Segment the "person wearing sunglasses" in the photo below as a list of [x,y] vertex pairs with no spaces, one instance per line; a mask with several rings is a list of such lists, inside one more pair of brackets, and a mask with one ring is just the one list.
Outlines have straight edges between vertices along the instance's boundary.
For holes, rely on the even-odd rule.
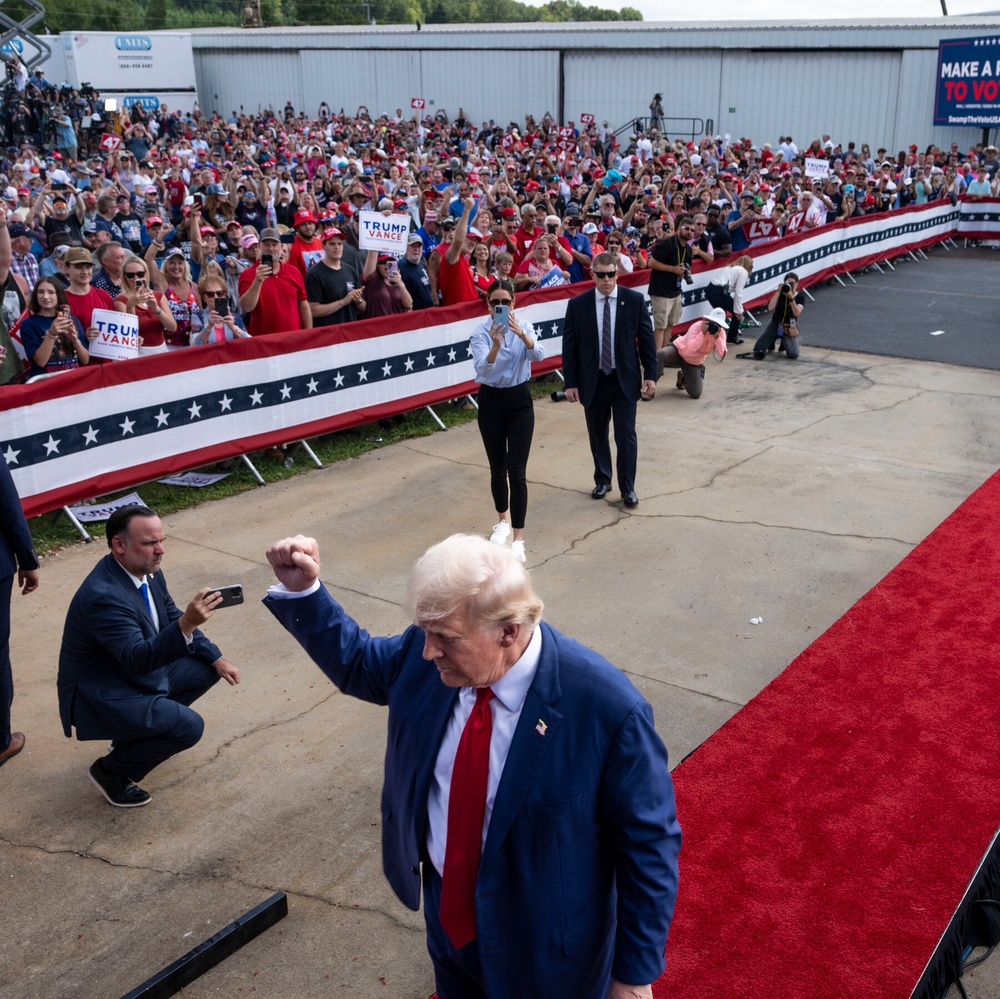
[[130,254],[126,259],[122,271],[121,293],[115,298],[114,307],[116,311],[134,315],[138,318],[140,343],[139,357],[168,351],[164,334],[176,332],[177,323],[161,291],[151,289],[148,267],[143,259]]
[[675,338],[671,344],[658,351],[657,381],[661,377],[665,368],[679,368],[675,388],[684,389],[691,398],[696,399],[701,397],[704,385],[706,358],[712,354],[721,362],[727,354],[726,330],[729,322],[726,313],[722,308],[715,308],[706,316],[694,322],[685,333]]
[[533,405],[530,391],[531,361],[541,361],[545,355],[531,324],[517,319],[514,312],[514,283],[509,280],[495,280],[488,286],[486,298],[488,317],[471,333],[470,342],[476,379],[480,386],[478,397],[478,424],[490,467],[491,492],[499,519],[492,532],[491,542],[502,545],[513,532],[512,552],[521,563],[526,561],[523,537],[527,506],[526,467],[534,429]]
[[191,345],[196,346],[213,343],[223,343],[227,341],[250,337],[242,321],[238,316],[234,316],[229,305],[225,280],[213,272],[207,272],[201,276],[198,287],[204,304],[202,311],[202,328],[191,335]]
[[654,397],[657,366],[656,341],[643,294],[617,285],[618,270],[615,256],[604,252],[595,256],[592,271],[596,287],[568,301],[563,330],[563,368],[567,401],[583,403],[594,468],[595,485],[590,496],[603,500],[611,487],[612,471],[608,429],[613,416],[617,457],[617,479],[625,507],[634,508],[639,503],[634,487],[637,461],[636,404],[640,400]]

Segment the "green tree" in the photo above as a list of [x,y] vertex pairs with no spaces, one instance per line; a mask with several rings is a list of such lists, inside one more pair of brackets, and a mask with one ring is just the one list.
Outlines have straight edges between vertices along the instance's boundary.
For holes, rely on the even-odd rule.
[[146,11],[145,24],[146,30],[161,30],[167,28],[167,0],[150,0]]

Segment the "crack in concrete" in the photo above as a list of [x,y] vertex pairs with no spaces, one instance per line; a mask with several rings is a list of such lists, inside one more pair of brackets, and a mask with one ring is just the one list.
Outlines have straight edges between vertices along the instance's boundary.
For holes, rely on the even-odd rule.
[[628,675],[640,678],[651,683],[669,687],[698,695],[719,703],[730,705],[738,709],[744,707],[747,702],[735,701],[679,683],[648,676],[633,670],[623,669],[622,671]]
[[164,790],[179,786],[204,769],[218,761],[224,751],[239,741],[270,729],[294,723],[323,705],[333,697],[342,692],[334,685],[328,694],[307,708],[287,718],[274,720],[239,733],[217,746],[216,750],[212,757],[202,762],[192,766],[192,769],[172,782],[158,785]]
[[319,902],[331,908],[343,910],[355,910],[382,915],[399,928],[413,932],[424,932],[408,925],[390,912],[375,906],[366,906],[352,902],[340,902],[322,895],[301,890],[283,888],[270,884],[261,884],[229,874],[215,873],[208,871],[181,871],[147,865],[122,863],[114,861],[97,853],[68,849],[51,849],[39,844],[16,842],[0,836],[0,842],[9,848],[41,852],[50,856],[66,856],[95,861],[112,868],[180,878],[188,880],[211,880],[236,884],[248,889],[263,892],[282,891],[291,898],[306,899]]

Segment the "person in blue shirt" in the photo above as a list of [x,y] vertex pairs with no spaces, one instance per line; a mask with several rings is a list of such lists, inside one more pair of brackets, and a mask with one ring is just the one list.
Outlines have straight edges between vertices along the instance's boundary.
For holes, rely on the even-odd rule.
[[[527,506],[526,467],[534,429],[533,403],[530,390],[531,362],[543,360],[545,354],[530,323],[518,321],[514,312],[514,284],[509,280],[496,279],[487,290],[488,317],[471,333],[470,341],[476,381],[480,386],[478,397],[478,424],[489,462],[492,497],[499,519],[489,540],[502,545],[513,531],[512,552],[521,563],[527,561],[523,538]],[[497,306],[508,308],[506,321],[495,317],[494,311]]]
[[726,217],[726,223],[732,243],[732,253],[738,253],[748,248],[750,243],[743,230],[743,224],[759,217],[759,209],[755,207],[753,193],[745,190],[740,196],[739,208],[731,210]]

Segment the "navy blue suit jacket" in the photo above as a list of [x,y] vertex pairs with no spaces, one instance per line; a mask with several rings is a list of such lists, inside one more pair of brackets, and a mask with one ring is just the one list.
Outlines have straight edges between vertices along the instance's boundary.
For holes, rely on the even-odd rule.
[[59,659],[58,690],[60,714],[66,736],[75,724],[78,739],[143,738],[157,728],[157,711],[175,710],[165,702],[169,687],[165,665],[190,654],[211,665],[221,656],[220,650],[196,629],[190,650],[177,622],[182,614],[171,599],[161,571],[148,578],[161,629],[157,632],[141,593],[110,552],[94,567],[74,596],[67,613]]
[[[619,285],[617,291],[617,314],[615,320],[614,351],[615,369],[622,392],[632,402],[640,401],[642,380],[656,380],[657,364],[655,337],[644,295]],[[600,333],[597,322],[596,291],[592,289],[568,301],[564,323],[562,342],[563,371],[566,388],[578,388],[583,407],[589,406],[595,394],[600,366]]]
[[37,569],[39,565],[33,547],[33,542],[11,474],[5,460],[0,456],[0,578],[15,575],[19,569]]
[[[651,708],[621,672],[597,654],[542,623],[542,656],[523,708],[498,787],[476,887],[477,940],[486,990],[491,999],[524,999],[531,996],[571,996],[575,999],[605,999],[610,977],[629,984],[650,983],[662,973],[664,947],[675,901],[680,837],[665,747],[654,730]],[[458,691],[443,685],[433,664],[422,658],[424,634],[416,626],[388,639],[368,636],[321,587],[315,594],[295,599],[267,598],[264,603],[338,687],[347,694],[390,707],[381,817],[384,872],[401,902],[417,910],[421,891],[419,867],[427,833],[427,804],[436,758]]]

